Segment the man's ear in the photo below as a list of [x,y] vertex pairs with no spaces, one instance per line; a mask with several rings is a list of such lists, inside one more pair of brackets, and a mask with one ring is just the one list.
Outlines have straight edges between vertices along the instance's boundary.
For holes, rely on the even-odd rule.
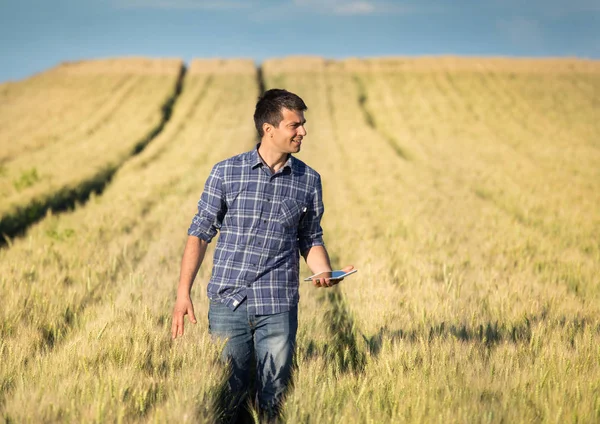
[[263,125],[263,130],[265,135],[271,137],[273,137],[273,130],[276,128],[272,125],[268,123],[266,121]]

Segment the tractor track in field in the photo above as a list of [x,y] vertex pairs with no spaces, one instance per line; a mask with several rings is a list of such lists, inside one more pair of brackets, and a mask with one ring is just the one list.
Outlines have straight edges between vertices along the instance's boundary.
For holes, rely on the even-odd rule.
[[173,109],[182,90],[187,68],[183,63],[172,94],[161,106],[162,116],[158,124],[148,132],[148,134],[136,143],[128,156],[118,164],[105,166],[92,177],[73,186],[64,187],[57,192],[36,200],[25,206],[17,208],[14,212],[5,216],[0,219],[0,248],[12,245],[12,238],[23,235],[29,227],[44,217],[48,211],[57,212],[72,210],[76,204],[85,204],[92,193],[101,194],[110,182],[115,173],[128,161],[141,152],[161,133],[171,117]]
[[[197,92],[192,102],[190,107],[182,120],[177,124],[176,128],[170,137],[175,139],[183,132],[188,124],[192,119],[197,111],[197,107],[205,98],[213,82],[213,75],[209,75],[203,83],[201,87]],[[164,145],[160,145],[147,155],[139,163],[139,167],[146,167],[151,162],[155,161],[164,154],[168,146]],[[188,91],[194,90],[193,86],[192,88],[187,88]],[[189,78],[186,84],[191,83]]]
[[260,97],[266,91],[265,84],[265,82],[263,74],[262,66],[257,66],[257,71],[256,76],[257,74],[257,79],[259,95]]
[[[354,316],[341,287],[337,286],[322,294],[321,301],[326,302],[327,307],[324,313],[325,321],[328,325],[327,330],[331,337],[330,342],[323,346],[322,355],[336,365],[336,371],[343,374],[348,373],[363,373],[367,362],[366,345],[362,340],[366,338],[362,331],[355,322]],[[332,129],[334,142],[341,156],[347,161],[351,160],[339,136],[340,129],[335,118],[336,108],[334,101],[334,88],[326,76],[324,94],[328,116]],[[345,178],[348,195],[353,198],[356,205],[362,205],[365,200],[358,195],[360,191],[355,181],[350,178]],[[364,114],[367,126],[379,133],[374,125],[371,116],[359,98],[359,107]],[[333,267],[339,269],[341,264],[335,254],[330,253]],[[372,216],[371,211],[367,208],[359,208],[369,221]],[[363,92],[357,85],[357,90],[360,96]]]
[[358,103],[364,117],[365,123],[379,134],[389,145],[399,158],[408,161],[412,160],[412,155],[408,152],[406,148],[402,147],[396,139],[385,131],[378,127],[374,118],[366,103],[368,102],[367,90],[361,78],[356,74],[353,75],[353,80],[355,84],[359,95],[358,98]]

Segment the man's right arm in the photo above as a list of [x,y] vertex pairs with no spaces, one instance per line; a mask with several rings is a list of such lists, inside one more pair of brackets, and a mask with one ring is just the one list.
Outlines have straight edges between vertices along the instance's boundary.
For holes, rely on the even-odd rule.
[[198,212],[194,217],[188,231],[188,236],[181,264],[180,277],[177,292],[177,300],[173,311],[172,338],[183,335],[184,325],[184,315],[188,314],[191,322],[196,323],[193,306],[190,295],[193,282],[204,258],[208,245],[219,230],[227,209],[219,167],[217,163],[213,168],[205,184],[204,190],[198,203]]
[[184,332],[184,315],[188,315],[191,322],[195,324],[197,321],[195,317],[194,310],[190,295],[193,282],[202,263],[209,243],[195,236],[188,236],[181,264],[180,277],[177,292],[177,298],[173,312],[172,323],[172,338],[174,339],[179,336],[182,336]]
[[180,277],[177,292],[177,297],[189,297],[191,292],[192,285],[198,271],[203,261],[208,245],[208,243],[200,238],[193,236],[188,236],[181,263]]

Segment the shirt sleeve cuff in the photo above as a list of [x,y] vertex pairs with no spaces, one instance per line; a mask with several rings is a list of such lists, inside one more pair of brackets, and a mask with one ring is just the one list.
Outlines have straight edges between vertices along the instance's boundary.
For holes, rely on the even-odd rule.
[[196,228],[190,227],[188,231],[188,235],[197,237],[209,243],[211,242],[214,236],[212,236],[202,231],[198,228]]

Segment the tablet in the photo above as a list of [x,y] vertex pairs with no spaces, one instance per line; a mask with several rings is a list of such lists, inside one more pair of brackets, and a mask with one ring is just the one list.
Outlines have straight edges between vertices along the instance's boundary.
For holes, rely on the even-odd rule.
[[339,280],[344,278],[358,271],[357,269],[353,269],[353,270],[347,272],[341,271],[343,270],[338,270],[326,272],[322,272],[311,276],[304,279],[304,281],[312,281],[313,278],[328,278],[331,280]]

